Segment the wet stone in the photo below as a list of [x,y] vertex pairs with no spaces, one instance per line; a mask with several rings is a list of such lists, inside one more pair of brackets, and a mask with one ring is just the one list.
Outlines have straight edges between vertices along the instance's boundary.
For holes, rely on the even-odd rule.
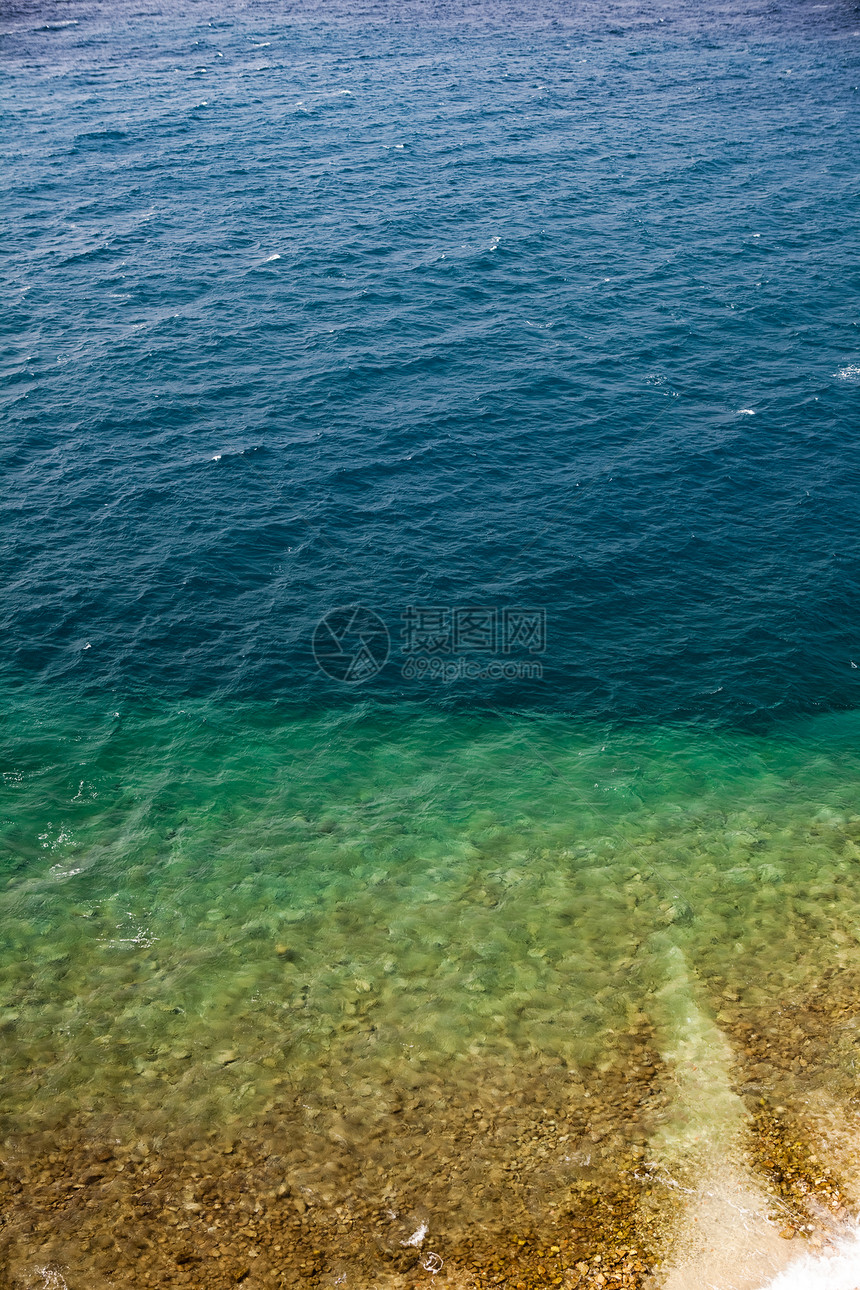
[[[21,1191],[8,1189],[1,1255],[15,1261],[24,1258],[40,1221],[72,1235],[64,1252],[64,1275],[71,1290],[100,1290],[106,1267],[120,1284],[140,1283],[139,1267],[145,1264],[149,1285],[219,1289],[244,1283],[273,1290],[322,1284],[331,1256],[368,1286],[387,1276],[427,1275],[422,1262],[431,1251],[442,1261],[445,1277],[467,1276],[474,1287],[565,1285],[578,1260],[609,1284],[643,1285],[655,1255],[642,1210],[643,1186],[628,1172],[619,1173],[617,1154],[611,1144],[593,1146],[587,1189],[580,1191],[575,1175],[550,1163],[587,1138],[593,1123],[642,1117],[642,1100],[652,1096],[663,1070],[645,1029],[636,1032],[647,1075],[633,1077],[623,1051],[600,1070],[581,1068],[577,1087],[590,1095],[569,1097],[567,1067],[470,1063],[454,1081],[449,1070],[423,1073],[420,1097],[400,1096],[398,1115],[379,1118],[369,1138],[350,1087],[334,1069],[330,1074],[330,1106],[307,1118],[304,1089],[219,1148],[219,1169],[200,1169],[211,1149],[183,1133],[136,1134],[117,1144],[115,1124],[92,1119],[82,1127],[15,1141]],[[110,1205],[80,1209],[79,1199],[91,1186],[112,1185]],[[426,1213],[431,1227],[427,1240],[409,1243]]]

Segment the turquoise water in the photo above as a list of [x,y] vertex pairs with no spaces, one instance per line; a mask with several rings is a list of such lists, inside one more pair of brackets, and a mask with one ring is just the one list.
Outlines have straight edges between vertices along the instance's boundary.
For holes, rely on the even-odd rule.
[[852,715],[800,722],[765,737],[672,727],[626,730],[550,717],[438,715],[416,707],[285,718],[262,705],[213,703],[60,707],[54,698],[21,695],[6,721],[4,749],[2,1013],[7,1126],[61,1119],[76,1108],[202,1120],[218,1106],[234,1115],[258,1113],[283,1078],[314,1084],[321,1061],[350,1078],[388,1079],[405,1061],[443,1071],[446,1063],[537,1057],[574,1068],[597,1066],[636,1017],[648,1016],[664,1049],[671,1044],[659,1002],[679,950],[695,980],[700,1005],[713,1017],[725,991],[740,991],[747,1006],[772,1005],[818,980],[824,967],[856,965],[860,830],[857,719]]

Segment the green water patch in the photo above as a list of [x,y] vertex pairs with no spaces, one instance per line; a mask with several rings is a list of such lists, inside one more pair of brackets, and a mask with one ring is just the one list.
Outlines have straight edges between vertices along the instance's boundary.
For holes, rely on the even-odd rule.
[[0,906],[0,1056],[7,1127],[46,1124],[78,1111],[158,1110],[189,1122],[245,1116],[267,1105],[282,1087],[314,1086],[321,1068],[381,1085],[396,1070],[496,1060],[555,1062],[560,1069],[598,1068],[632,1026],[662,1023],[668,964],[681,954],[692,992],[712,1019],[739,999],[764,1007],[830,965],[847,968],[860,959],[860,720],[852,713],[761,736],[679,727],[619,729],[517,714],[441,715],[408,706],[290,717],[261,705],[64,704],[62,695],[19,695],[5,701]]

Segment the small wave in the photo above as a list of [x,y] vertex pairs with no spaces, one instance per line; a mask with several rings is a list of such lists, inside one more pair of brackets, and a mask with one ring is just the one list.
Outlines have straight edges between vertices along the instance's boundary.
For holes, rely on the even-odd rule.
[[68,1290],[68,1284],[62,1274],[57,1268],[48,1266],[35,1269],[37,1273],[42,1279],[42,1284],[43,1290]]
[[293,106],[294,110],[307,114],[326,109],[336,105],[337,101],[346,98],[353,98],[353,92],[347,89],[339,89],[316,94],[307,99],[296,100]]
[[128,137],[127,132],[121,129],[108,128],[83,132],[77,135],[74,140],[75,146],[82,143],[95,142],[99,143],[103,142],[124,139]]
[[225,458],[225,459],[248,457],[264,451],[263,445],[259,444],[231,450],[226,449],[212,455],[208,460],[218,462]]
[[48,874],[53,878],[59,880],[67,879],[78,875],[83,872],[83,867],[64,868],[60,863],[51,867]]
[[63,267],[90,262],[112,257],[115,253],[112,247],[106,244],[101,244],[94,247],[69,254],[58,260],[59,265]]
[[750,408],[743,408],[736,410],[736,415],[755,416],[755,410]]
[[267,258],[266,263],[271,263],[277,261],[281,259],[281,255],[279,253],[275,253]]
[[160,938],[151,936],[146,929],[137,929],[136,934],[130,937],[99,938],[100,943],[105,944],[112,948],[115,948],[128,945],[135,945],[142,946],[146,948],[150,947],[157,942]]
[[817,1255],[805,1254],[790,1265],[768,1284],[765,1290],[855,1290],[860,1280],[860,1228],[848,1236],[841,1239],[830,1250]]
[[44,32],[60,30],[79,25],[79,20],[68,20],[45,24],[35,30]]
[[860,365],[854,364],[847,365],[834,373],[835,378],[855,383],[860,382]]

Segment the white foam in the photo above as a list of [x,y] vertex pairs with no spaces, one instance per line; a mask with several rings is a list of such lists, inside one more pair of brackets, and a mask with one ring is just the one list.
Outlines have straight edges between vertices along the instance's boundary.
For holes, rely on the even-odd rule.
[[742,408],[738,409],[736,415],[742,415],[755,416],[755,410],[750,408]]
[[642,1165],[654,1185],[669,1187],[684,1194],[683,1214],[672,1258],[661,1282],[661,1290],[758,1290],[787,1263],[786,1244],[767,1215],[772,1205],[746,1164],[743,1147],[747,1115],[744,1103],[734,1089],[732,1074],[733,1053],[727,1038],[699,1004],[694,977],[681,949],[663,931],[650,937],[655,961],[662,961],[664,983],[654,997],[661,1051],[672,1071],[675,1090],[673,1111],[652,1141],[653,1161]]
[[267,258],[266,263],[274,262],[280,260],[281,256],[279,253],[275,253]]
[[49,1267],[36,1268],[37,1274],[41,1276],[44,1290],[68,1290],[68,1284],[58,1269]]
[[857,1290],[860,1285],[860,1227],[839,1240],[825,1252],[815,1255],[808,1253],[797,1259],[775,1277],[763,1290]]
[[838,379],[855,382],[860,382],[860,365],[847,365],[837,371],[834,375]]

